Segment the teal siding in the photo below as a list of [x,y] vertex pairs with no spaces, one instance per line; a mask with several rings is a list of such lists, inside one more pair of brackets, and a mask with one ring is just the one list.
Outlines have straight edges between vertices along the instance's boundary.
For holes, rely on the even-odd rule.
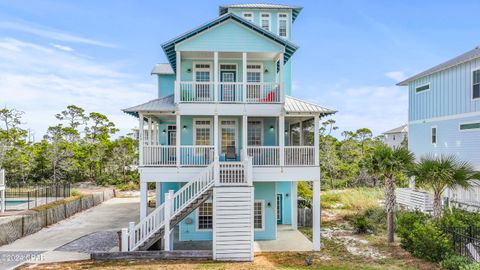
[[165,75],[167,74],[161,74],[159,75],[158,76],[158,96],[159,98],[171,95],[174,93],[174,89],[175,75],[173,74]]
[[283,198],[283,223],[281,224],[287,224],[291,225],[292,223],[291,215],[292,209],[292,202],[291,198],[292,184],[291,182],[277,182],[276,188],[276,192],[282,194]]
[[[472,70],[480,68],[480,60],[477,59],[419,79],[409,84],[409,121],[419,120],[458,114],[465,113],[476,112],[480,112],[480,100],[472,100]],[[426,83],[430,83],[430,90],[419,93],[415,93],[415,88]]]
[[283,47],[268,39],[250,30],[243,27],[238,23],[231,21],[227,21],[215,27],[210,30],[191,38],[176,46],[176,51],[203,51],[236,52],[283,52]]

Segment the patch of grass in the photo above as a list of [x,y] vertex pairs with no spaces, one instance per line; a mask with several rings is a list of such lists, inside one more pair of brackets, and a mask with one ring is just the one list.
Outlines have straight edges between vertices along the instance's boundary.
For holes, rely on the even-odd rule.
[[64,199],[59,200],[46,204],[33,208],[30,210],[38,211],[40,212],[49,209],[53,208],[59,205],[65,204],[65,203],[73,201],[78,199],[82,196],[80,195],[78,196],[74,196],[68,197]]
[[380,188],[356,188],[354,189],[336,190],[332,190],[322,193],[321,198],[321,205],[323,209],[345,209],[355,211],[359,211],[365,209],[379,206],[379,201],[383,200],[384,196],[383,190]]

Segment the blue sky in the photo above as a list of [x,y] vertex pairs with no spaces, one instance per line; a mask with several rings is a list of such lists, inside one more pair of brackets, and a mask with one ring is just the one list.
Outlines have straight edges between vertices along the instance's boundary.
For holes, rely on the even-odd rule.
[[[239,1],[49,1],[31,1],[5,0],[0,2],[0,105],[25,111],[25,122],[37,135],[37,140],[55,120],[54,114],[73,104],[108,115],[125,134],[137,123],[135,119],[122,113],[120,109],[155,98],[156,92],[155,78],[149,75],[154,63],[167,62],[159,44],[218,16],[218,6]],[[294,56],[293,72],[294,96],[316,102],[339,111],[335,116],[341,131],[369,127],[376,134],[407,122],[407,90],[394,84],[398,81],[473,48],[479,44],[480,20],[478,20],[479,1],[310,1],[271,1],[278,3],[300,5],[304,7],[293,27],[292,40],[301,47]]]

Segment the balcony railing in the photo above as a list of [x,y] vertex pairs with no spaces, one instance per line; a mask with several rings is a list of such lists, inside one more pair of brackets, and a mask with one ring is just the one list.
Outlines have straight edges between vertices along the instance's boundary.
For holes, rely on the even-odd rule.
[[[180,153],[180,158],[177,163],[177,150],[175,146],[153,145],[143,145],[143,162],[140,166],[157,166],[161,167],[176,166],[208,166],[214,159],[214,146],[211,145],[203,146],[182,145],[179,149]],[[287,166],[315,166],[315,148],[312,146],[286,146],[282,149],[280,146],[249,146],[247,149],[247,154],[250,158],[253,166],[257,167]],[[284,164],[281,164],[281,155],[282,151],[284,156]]]
[[176,101],[182,103],[210,103],[214,102],[225,103],[278,103],[282,102],[282,94],[280,84],[272,82],[252,83],[245,83],[246,91],[244,91],[244,84],[241,82],[220,82],[216,85],[212,82],[183,82],[176,82]]

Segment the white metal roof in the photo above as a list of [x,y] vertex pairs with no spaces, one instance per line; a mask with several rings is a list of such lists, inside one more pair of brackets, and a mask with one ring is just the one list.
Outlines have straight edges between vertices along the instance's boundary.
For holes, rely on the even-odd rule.
[[161,64],[156,64],[153,69],[152,68],[151,74],[174,74],[174,72],[170,64],[168,63],[159,63]]
[[405,86],[412,81],[416,80],[418,79],[432,74],[452,67],[472,60],[478,58],[480,58],[480,46],[478,46],[474,48],[474,49],[438,65],[411,77],[397,84],[397,85],[401,86]]
[[168,112],[175,111],[174,98],[173,94],[168,96],[148,101],[148,102],[128,108],[127,109],[123,109],[123,111],[127,113],[148,112]]
[[274,9],[276,8],[280,9],[285,8],[292,9],[301,8],[303,7],[286,5],[281,4],[261,3],[246,3],[244,4],[234,4],[222,6],[222,7],[233,8],[270,8]]
[[285,96],[285,103],[284,108],[286,113],[289,114],[300,114],[304,113],[313,114],[318,114],[325,115],[332,114],[336,113],[336,110],[329,109],[313,103],[305,101],[289,96]]
[[405,124],[401,126],[387,131],[381,134],[385,134],[402,133],[408,133],[408,126],[409,125]]

